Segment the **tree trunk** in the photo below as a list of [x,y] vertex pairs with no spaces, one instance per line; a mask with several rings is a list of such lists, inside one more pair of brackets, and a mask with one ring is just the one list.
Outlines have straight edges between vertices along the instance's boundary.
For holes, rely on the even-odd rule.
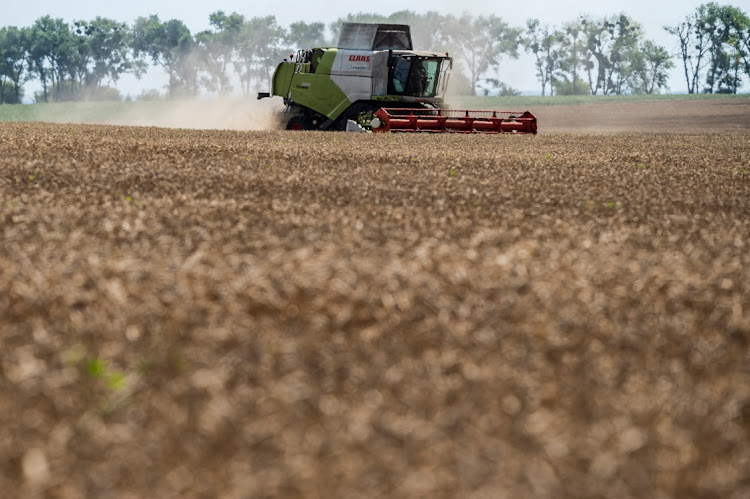
[[688,66],[688,58],[687,54],[684,50],[682,54],[683,60],[684,71],[685,75],[687,88],[689,94],[694,94],[694,88],[691,84],[691,79],[689,75]]
[[49,103],[49,98],[47,84],[47,76],[45,71],[44,70],[40,70],[40,79],[42,83],[43,88],[44,100],[45,103]]
[[470,69],[471,73],[472,95],[475,96],[477,95],[476,88],[478,77],[476,67],[477,67],[476,58],[476,52],[472,51]]
[[175,86],[175,79],[174,72],[170,70],[169,74],[169,78],[168,89],[169,98],[172,99],[174,98]]
[[698,49],[698,53],[695,66],[693,69],[693,93],[699,93],[699,83],[701,64],[705,51],[704,52],[703,36],[699,32],[697,44]]
[[574,37],[573,42],[573,95],[577,95],[577,67],[578,63],[577,48],[577,37]]

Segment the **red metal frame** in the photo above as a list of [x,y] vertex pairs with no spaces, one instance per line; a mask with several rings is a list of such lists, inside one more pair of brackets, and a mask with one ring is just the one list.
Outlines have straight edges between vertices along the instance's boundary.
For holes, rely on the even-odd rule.
[[373,127],[372,131],[376,133],[393,132],[463,133],[510,133],[537,134],[537,125],[536,118],[529,112],[479,111],[432,109],[396,108],[381,108],[375,112],[375,116],[380,120],[381,126],[377,128]]

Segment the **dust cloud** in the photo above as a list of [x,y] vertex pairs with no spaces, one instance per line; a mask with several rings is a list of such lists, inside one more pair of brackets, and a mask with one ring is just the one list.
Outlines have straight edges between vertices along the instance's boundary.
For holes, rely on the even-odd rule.
[[151,101],[92,103],[78,103],[74,106],[50,104],[40,107],[35,114],[34,120],[47,122],[155,127],[200,129],[259,130],[279,129],[281,125],[280,114],[285,107],[279,98],[259,100],[254,99],[222,98],[169,101]]

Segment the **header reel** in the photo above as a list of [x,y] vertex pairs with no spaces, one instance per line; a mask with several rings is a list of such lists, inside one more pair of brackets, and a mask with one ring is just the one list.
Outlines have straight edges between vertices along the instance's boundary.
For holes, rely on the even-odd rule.
[[375,111],[375,116],[369,124],[373,133],[398,132],[449,133],[476,133],[493,134],[504,133],[537,134],[537,122],[535,116],[528,111],[520,112],[455,110],[439,109],[392,108],[382,108]]

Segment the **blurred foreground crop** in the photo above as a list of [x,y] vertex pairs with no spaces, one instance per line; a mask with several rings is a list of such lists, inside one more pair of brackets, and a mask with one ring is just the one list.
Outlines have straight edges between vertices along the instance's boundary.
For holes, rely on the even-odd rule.
[[750,495],[750,139],[747,134],[691,135],[388,136],[309,133],[200,131],[72,125],[0,124],[0,489],[10,496],[282,496],[673,497]]

